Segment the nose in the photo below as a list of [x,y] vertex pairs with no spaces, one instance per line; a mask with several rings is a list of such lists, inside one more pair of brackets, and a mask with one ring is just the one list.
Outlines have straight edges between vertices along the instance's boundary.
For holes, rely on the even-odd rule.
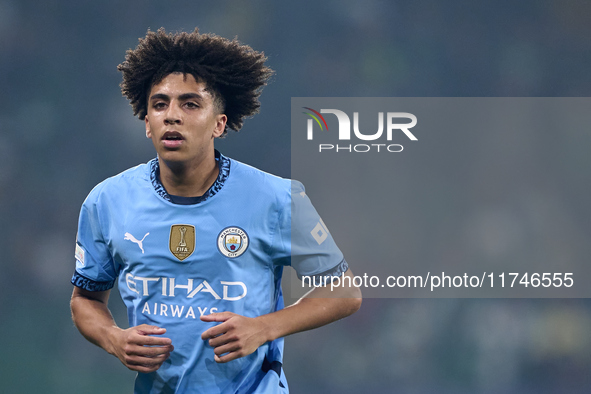
[[181,124],[182,122],[182,112],[181,110],[176,103],[172,102],[169,106],[164,120],[165,124],[170,124],[168,125],[177,124]]

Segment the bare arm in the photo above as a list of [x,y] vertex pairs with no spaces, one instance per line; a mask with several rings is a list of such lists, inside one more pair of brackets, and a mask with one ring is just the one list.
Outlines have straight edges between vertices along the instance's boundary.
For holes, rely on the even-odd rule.
[[109,353],[116,356],[125,366],[132,370],[145,373],[157,370],[168,357],[173,349],[170,338],[151,336],[164,334],[166,329],[144,324],[124,330],[117,326],[107,306],[110,290],[95,292],[88,291],[78,287],[74,287],[70,305],[74,323],[83,336],[92,343],[102,348]]
[[[319,287],[312,290],[294,304],[279,311],[254,318],[245,317],[229,312],[216,313],[202,316],[201,320],[211,322],[223,322],[205,331],[202,335],[203,340],[209,339],[210,346],[214,347],[215,361],[223,363],[251,354],[260,346],[265,343],[291,334],[316,328],[330,323],[350,315],[358,310],[361,304],[361,292],[359,288],[340,286],[331,291],[330,287]],[[349,270],[343,275],[352,276],[351,270]]]

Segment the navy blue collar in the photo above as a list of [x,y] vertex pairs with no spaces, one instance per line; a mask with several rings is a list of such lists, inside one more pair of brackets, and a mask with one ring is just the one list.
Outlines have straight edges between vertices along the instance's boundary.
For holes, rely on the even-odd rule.
[[191,205],[200,203],[212,197],[221,190],[230,172],[230,160],[221,154],[219,151],[215,150],[215,156],[219,169],[219,174],[212,186],[201,196],[195,197],[186,197],[170,195],[163,186],[160,180],[160,171],[158,159],[156,158],[149,162],[150,168],[150,176],[152,184],[158,195],[167,201],[181,205]]

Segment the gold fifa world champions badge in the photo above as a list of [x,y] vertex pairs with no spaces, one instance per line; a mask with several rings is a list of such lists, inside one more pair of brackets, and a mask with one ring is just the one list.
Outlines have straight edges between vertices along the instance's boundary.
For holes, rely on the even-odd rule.
[[169,248],[172,254],[181,261],[184,260],[192,254],[195,248],[195,226],[184,224],[179,224],[177,225],[172,225],[171,227],[169,241]]

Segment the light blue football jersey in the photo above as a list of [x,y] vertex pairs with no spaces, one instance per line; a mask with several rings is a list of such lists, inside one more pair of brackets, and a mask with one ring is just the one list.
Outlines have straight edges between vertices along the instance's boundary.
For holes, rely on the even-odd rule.
[[223,156],[216,151],[216,158],[220,170],[218,178],[204,196],[193,199],[181,199],[168,195],[159,180],[158,159],[130,169],[97,185],[85,200],[80,213],[76,250],[76,268],[72,281],[73,285],[92,291],[112,289],[116,280],[123,300],[127,308],[130,326],[149,324],[165,328],[175,348],[170,357],[156,372],[137,375],[135,393],[287,393],[288,389],[282,367],[283,338],[264,344],[251,355],[223,364],[215,363],[213,348],[200,338],[204,331],[218,323],[201,322],[201,314],[228,311],[252,318],[284,308],[280,284],[283,266],[291,265],[299,276],[340,275],[347,270],[347,263],[307,196],[301,183],[280,178]]

